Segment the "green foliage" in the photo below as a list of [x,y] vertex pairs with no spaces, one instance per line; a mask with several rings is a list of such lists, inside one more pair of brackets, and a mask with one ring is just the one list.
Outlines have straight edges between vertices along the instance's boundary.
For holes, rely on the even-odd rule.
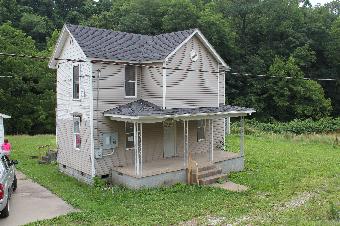
[[[55,113],[54,109],[55,103],[55,94],[54,75],[47,67],[46,62],[33,61],[29,59],[23,58],[0,57],[0,67],[1,75],[6,76],[12,76],[12,78],[1,78],[0,95],[0,111],[11,115],[13,119],[6,121],[6,131],[9,133],[27,133],[31,134],[38,133],[53,133],[55,130]],[[6,23],[0,26],[0,52],[6,52],[33,55],[38,54],[33,40],[22,31],[14,28],[10,23]]]
[[94,176],[94,180],[93,185],[94,187],[102,189],[106,187],[106,181],[102,179],[101,178],[96,176],[95,178]]
[[[199,28],[221,56],[231,67],[233,71],[253,74],[248,76],[226,75],[226,103],[256,108],[257,112],[254,116],[259,120],[266,121],[271,120],[290,121],[296,118],[304,119],[309,118],[318,119],[331,114],[337,118],[340,113],[340,23],[339,16],[340,0],[334,0],[326,4],[312,7],[308,1],[286,0],[259,1],[255,0],[221,0],[217,1],[207,0],[87,0],[0,0],[0,26],[6,24],[17,30],[5,37],[13,40],[1,40],[0,50],[13,53],[40,54],[50,56],[62,26],[66,23],[73,23],[129,32],[147,34],[157,34],[193,28]],[[16,126],[10,125],[10,132],[25,133],[29,131],[33,133],[52,132],[55,102],[54,86],[55,79],[44,62],[30,64],[23,59],[5,59],[1,56],[3,75],[17,76],[11,81],[1,78],[2,90],[0,90],[1,100],[21,110],[14,116],[31,114],[38,118],[39,126],[33,124],[30,115]],[[9,90],[14,94],[20,94],[19,88],[27,92],[30,99],[16,99],[9,95]],[[337,82],[323,81],[316,82],[298,79],[303,77],[314,78],[336,78]],[[33,100],[36,96],[28,94],[37,91],[46,93],[37,99],[32,111],[23,112],[31,108]],[[261,78],[254,76],[260,74],[274,76],[279,78]],[[16,37],[19,31],[27,38]],[[39,79],[39,85],[31,81]],[[281,77],[294,77],[294,79],[286,79]],[[14,87],[14,82],[18,82],[18,86]],[[7,112],[2,106],[0,110]],[[38,127],[40,131],[32,131]]]
[[339,204],[337,205],[332,202],[329,203],[330,207],[329,214],[329,219],[331,220],[340,221],[340,206]]
[[[322,118],[322,119],[315,121],[311,119],[302,120],[298,119],[285,123],[280,122],[264,123],[254,120],[246,120],[246,132],[252,134],[257,133],[257,131],[271,132],[276,133],[285,133],[302,134],[323,133],[327,133],[331,132],[340,131],[340,118]],[[233,131],[238,130],[239,125],[233,122]]]
[[[18,169],[28,176],[48,189],[80,211],[55,218],[34,223],[30,225],[173,225],[194,220],[199,225],[213,224],[206,219],[215,217],[221,220],[220,225],[235,224],[242,218],[241,224],[248,225],[337,225],[335,210],[340,202],[339,183],[338,173],[340,172],[339,157],[340,148],[334,149],[330,143],[314,142],[307,139],[298,140],[284,138],[280,135],[254,135],[245,136],[246,146],[245,171],[231,174],[228,179],[235,183],[245,185],[251,189],[240,193],[207,186],[190,186],[182,184],[154,189],[131,190],[126,188],[115,186],[108,190],[96,189],[59,172],[56,165],[39,165],[36,159],[31,159],[30,156],[44,154],[44,150],[38,151],[36,146],[50,144],[55,145],[55,136],[13,136],[9,137],[13,147],[13,159],[19,160]],[[310,194],[311,198],[307,200],[301,205],[299,200],[302,194]],[[233,143],[239,142],[239,135],[228,137]],[[286,203],[297,203],[297,206],[290,206]],[[335,208],[330,206],[330,202],[334,203]]]

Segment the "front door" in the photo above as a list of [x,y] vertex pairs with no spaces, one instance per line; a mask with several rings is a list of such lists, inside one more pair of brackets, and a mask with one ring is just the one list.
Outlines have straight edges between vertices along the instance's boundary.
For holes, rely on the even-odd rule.
[[172,157],[176,155],[176,124],[174,123],[164,123],[164,157],[167,158]]

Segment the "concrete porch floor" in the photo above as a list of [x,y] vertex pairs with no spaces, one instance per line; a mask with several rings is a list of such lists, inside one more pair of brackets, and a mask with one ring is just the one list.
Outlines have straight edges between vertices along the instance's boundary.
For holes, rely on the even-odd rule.
[[[174,157],[167,159],[162,159],[143,163],[142,175],[140,176],[135,175],[135,170],[134,165],[130,165],[122,167],[114,167],[113,170],[126,175],[137,178],[152,176],[156,175],[180,170],[185,169],[183,157]],[[221,151],[214,151],[213,157],[214,161],[212,162],[217,163],[223,161],[240,157],[240,153],[229,152]],[[201,167],[210,164],[207,152],[203,153],[193,155],[193,160],[197,161],[200,168]]]

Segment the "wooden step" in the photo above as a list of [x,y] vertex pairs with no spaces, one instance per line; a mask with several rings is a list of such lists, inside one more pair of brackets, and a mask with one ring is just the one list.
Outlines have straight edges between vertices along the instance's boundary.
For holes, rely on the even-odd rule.
[[198,168],[198,172],[206,171],[218,168],[216,166],[216,165],[211,164],[209,165],[203,166]]
[[227,175],[223,174],[218,174],[216,175],[212,175],[214,176],[207,177],[200,179],[199,180],[199,184],[202,185],[206,185],[215,183],[219,178],[226,179],[227,179]]
[[[223,173],[222,172],[222,169],[216,168],[212,169],[203,171],[199,171],[198,174],[198,179],[200,179],[212,176],[219,174]],[[193,173],[194,175],[195,178],[195,173]]]

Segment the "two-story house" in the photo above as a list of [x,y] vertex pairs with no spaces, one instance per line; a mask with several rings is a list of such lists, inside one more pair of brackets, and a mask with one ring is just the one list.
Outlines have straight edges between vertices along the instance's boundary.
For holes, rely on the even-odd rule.
[[211,182],[231,171],[240,171],[244,168],[243,136],[241,136],[240,153],[232,153],[224,150],[225,118],[240,117],[242,122],[244,117],[254,112],[254,109],[225,105],[225,73],[229,68],[199,30],[195,29],[151,36],[73,25],[64,25],[49,64],[50,68],[57,69],[57,85],[56,132],[58,151],[58,163],[61,171],[90,183],[95,176],[108,179],[117,184],[122,184],[132,188],[149,187],[172,184],[178,182],[187,182],[189,176],[197,183],[205,184]]

